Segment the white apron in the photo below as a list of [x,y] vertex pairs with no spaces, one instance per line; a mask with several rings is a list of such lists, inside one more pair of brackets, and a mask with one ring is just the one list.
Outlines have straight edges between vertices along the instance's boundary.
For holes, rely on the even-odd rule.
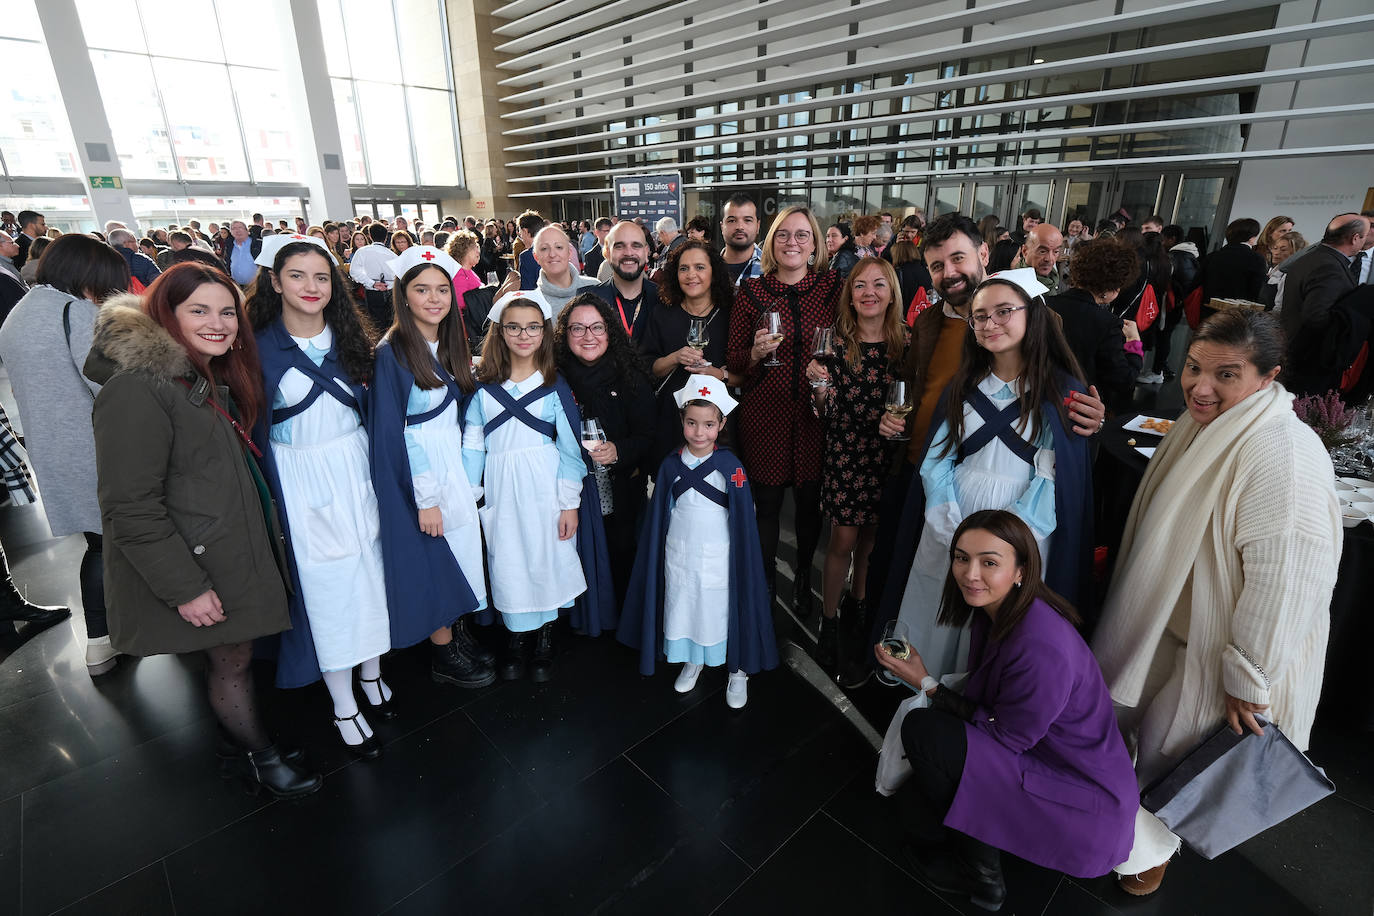
[[[377,503],[370,476],[367,435],[356,412],[325,392],[307,410],[273,427],[271,437],[303,600],[321,672],[345,670],[390,650],[390,635],[380,543]],[[311,379],[296,369],[288,369],[279,384],[280,406],[292,406],[305,398],[314,386]]]
[[[564,541],[558,539],[558,487],[559,453],[554,441],[513,417],[485,435],[485,459],[483,481],[486,503],[479,513],[487,543],[492,603],[505,615],[552,612],[567,605],[587,589],[575,537]],[[482,411],[489,425],[506,410],[484,390],[478,390]],[[552,391],[544,398],[525,407],[537,419],[545,399],[558,396]],[[518,630],[522,624],[508,620],[506,625]]]
[[[689,489],[674,503],[664,548],[664,638],[668,641],[687,639],[703,647],[714,646],[727,640],[729,612],[730,535],[728,510],[693,489]],[[704,482],[724,493],[726,485],[725,477],[716,470],[707,476]],[[695,467],[703,461],[684,449],[681,458],[688,467]]]
[[[420,424],[406,427],[406,438],[424,451],[430,469],[422,475],[413,476],[414,492],[417,503],[431,503],[436,495],[441,513],[445,540],[481,607],[485,605],[486,597],[480,522],[474,496],[462,463],[462,435],[459,423],[459,404],[455,400],[439,415]],[[419,391],[428,401],[422,410],[411,412],[422,413],[435,408],[444,400],[447,387]]]

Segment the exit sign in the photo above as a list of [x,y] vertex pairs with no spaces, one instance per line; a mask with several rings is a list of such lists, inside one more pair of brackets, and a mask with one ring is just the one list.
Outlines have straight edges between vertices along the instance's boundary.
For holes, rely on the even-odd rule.
[[116,176],[89,176],[89,182],[92,189],[122,189],[122,180]]

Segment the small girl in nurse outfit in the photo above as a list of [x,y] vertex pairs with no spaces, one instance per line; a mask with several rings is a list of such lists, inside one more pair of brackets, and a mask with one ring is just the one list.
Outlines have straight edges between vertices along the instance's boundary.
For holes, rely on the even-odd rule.
[[681,693],[692,691],[703,668],[725,665],[730,672],[726,693],[727,705],[737,710],[747,703],[747,675],[776,667],[778,660],[751,492],[740,460],[730,451],[715,447],[726,417],[736,405],[721,380],[697,373],[675,397],[681,412],[685,447],[669,454],[661,465],[617,636],[622,642],[640,650],[640,673],[651,676],[660,650],[667,661],[684,664],[674,686]]

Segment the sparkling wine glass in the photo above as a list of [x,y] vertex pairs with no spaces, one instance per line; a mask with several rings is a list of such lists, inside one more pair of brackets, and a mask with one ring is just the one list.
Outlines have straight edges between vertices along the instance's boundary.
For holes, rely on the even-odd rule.
[[598,419],[594,418],[587,418],[581,422],[581,443],[588,452],[594,451],[597,447],[607,440],[604,430]]
[[486,284],[490,286],[495,286],[499,284],[499,278],[496,271],[488,271],[486,274]]
[[[817,327],[814,332],[812,353],[813,358],[829,369],[834,354],[833,347],[833,327]],[[812,388],[820,388],[825,387],[830,383],[826,377],[809,379]]]
[[[910,400],[909,386],[906,381],[898,379],[891,382],[888,389],[885,404],[886,412],[898,420],[905,421],[906,417],[912,412],[913,406]],[[896,441],[907,441],[910,437],[905,432],[892,438]]]
[[[781,313],[776,310],[770,310],[764,314],[763,318],[770,340],[781,341],[784,336],[781,330]],[[777,359],[776,348],[767,360],[762,364],[771,367],[777,367],[783,364]]]
[[[894,658],[907,659],[910,655],[909,631],[906,624],[899,619],[888,620],[884,627],[879,643],[882,649]],[[885,668],[879,667],[877,674],[880,681],[887,686],[898,686],[905,683],[898,678]]]
[[698,351],[701,356],[696,364],[697,368],[709,365],[704,357],[704,351],[710,342],[710,336],[709,329],[705,320],[700,318],[691,318],[689,325],[686,341],[688,346]]

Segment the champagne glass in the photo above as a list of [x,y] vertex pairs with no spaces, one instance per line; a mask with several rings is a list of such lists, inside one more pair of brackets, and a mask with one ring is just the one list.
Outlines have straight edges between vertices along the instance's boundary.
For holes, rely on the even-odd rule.
[[[819,327],[814,330],[812,352],[813,358],[824,365],[829,369],[833,355],[833,327]],[[823,377],[809,380],[812,387],[817,388],[827,387],[829,380]]]
[[589,452],[593,451],[608,439],[598,419],[594,418],[587,418],[581,422],[581,442],[584,448]]
[[696,365],[698,367],[704,367],[708,364],[704,357],[704,351],[710,341],[709,329],[705,320],[700,318],[691,318],[689,325],[686,341],[688,346],[698,351],[701,355]]
[[496,271],[488,271],[486,274],[486,284],[490,286],[495,286],[499,284],[499,279]]
[[[764,324],[767,329],[770,340],[781,341],[784,336],[781,330],[781,313],[774,309],[764,313]],[[762,364],[769,367],[777,367],[783,364],[778,360],[776,350],[769,356],[770,358]]]
[[[913,409],[909,396],[909,386],[906,381],[898,379],[891,382],[888,389],[885,404],[885,411],[899,421],[904,421]],[[891,438],[896,441],[907,441],[910,437],[904,433]]]
[[[906,624],[899,619],[888,620],[884,626],[879,643],[882,649],[895,659],[907,659],[910,655],[909,631]],[[880,666],[877,673],[880,681],[887,686],[898,686],[904,683],[887,669]]]

